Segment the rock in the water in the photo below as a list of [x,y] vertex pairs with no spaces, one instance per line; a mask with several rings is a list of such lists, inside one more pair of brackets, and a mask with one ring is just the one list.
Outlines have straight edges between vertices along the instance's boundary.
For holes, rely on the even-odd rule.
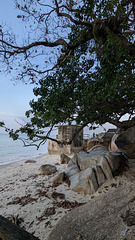
[[48,164],[44,164],[46,165],[41,165],[38,171],[39,171],[39,174],[49,175],[55,173],[57,170],[55,166]]
[[69,157],[63,153],[62,153],[60,157],[60,163],[63,164],[68,164],[69,160],[70,162],[70,157]]
[[53,183],[56,184],[62,183],[64,179],[65,173],[66,172],[62,172],[60,173],[53,179]]
[[135,158],[135,126],[130,128],[129,128],[125,131],[119,134],[120,135],[116,138],[115,143],[119,150],[130,158]]

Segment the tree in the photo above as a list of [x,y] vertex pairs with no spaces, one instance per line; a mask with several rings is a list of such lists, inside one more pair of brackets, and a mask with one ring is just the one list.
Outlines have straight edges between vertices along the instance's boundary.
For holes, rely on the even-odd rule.
[[[100,0],[96,1],[92,0],[82,0],[78,1],[68,0],[51,1],[43,0],[37,0],[21,1],[15,0],[16,8],[20,9],[20,15],[16,16],[20,19],[29,27],[28,39],[24,42],[18,43],[15,36],[1,26],[0,33],[0,57],[2,61],[2,67],[6,67],[6,71],[14,73],[16,78],[24,81],[38,84],[33,93],[39,98],[30,102],[31,109],[26,112],[26,116],[31,120],[15,132],[12,130],[7,129],[13,138],[17,140],[19,131],[27,133],[29,137],[32,141],[43,143],[49,136],[54,125],[66,123],[70,124],[75,123],[81,125],[80,129],[89,124],[93,125],[97,124],[101,125],[108,122],[113,124],[121,129],[125,129],[135,125],[135,76],[135,4],[134,0]],[[126,121],[121,121],[121,117],[128,113],[130,118]],[[44,135],[44,128],[50,126],[50,131]]]

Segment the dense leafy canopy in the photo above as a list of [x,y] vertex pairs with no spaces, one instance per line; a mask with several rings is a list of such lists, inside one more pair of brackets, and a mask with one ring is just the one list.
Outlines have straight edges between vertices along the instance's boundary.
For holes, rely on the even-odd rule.
[[[79,124],[83,127],[89,124],[102,124],[109,122],[120,128],[127,128],[135,124],[135,118],[133,117],[135,112],[135,4],[134,0],[100,0],[96,1],[92,0],[82,0],[78,1],[68,0],[51,1],[43,0],[37,0],[19,1],[15,0],[16,6],[22,13],[17,17],[29,26],[29,31],[28,40],[21,45],[16,41],[15,37],[1,28],[0,39],[0,56],[3,61],[4,68],[6,65],[8,70],[18,75],[15,77],[24,81],[36,82],[38,85],[34,90],[34,95],[39,98],[30,102],[31,110],[26,112],[26,117],[31,117],[31,121],[20,129],[21,132],[26,132],[32,140],[36,135],[36,141],[39,139],[45,140],[50,135],[44,136],[43,129],[48,126],[52,127],[57,124],[64,123],[74,123]],[[128,113],[130,119],[121,123],[121,117]],[[18,138],[18,130],[14,135],[12,130],[11,134],[14,138]],[[14,69],[15,63],[17,67]]]

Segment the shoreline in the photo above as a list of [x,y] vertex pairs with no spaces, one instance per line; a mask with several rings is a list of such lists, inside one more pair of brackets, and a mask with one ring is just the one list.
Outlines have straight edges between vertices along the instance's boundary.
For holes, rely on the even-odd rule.
[[34,158],[39,157],[44,154],[48,154],[48,144],[47,142],[43,145],[37,150],[36,146],[23,147],[25,146],[23,144],[21,140],[14,141],[10,138],[8,134],[5,134],[1,135],[0,133],[0,147],[1,145],[0,152],[0,167],[4,165],[8,165],[13,163],[16,162]]
[[48,153],[44,153],[42,154],[42,153],[38,155],[40,156],[29,157],[25,157],[27,158],[20,159],[13,161],[5,163],[4,162],[1,164],[0,165],[0,169],[5,167],[9,167],[8,166],[16,164],[20,162],[24,161],[24,162],[28,160],[36,160],[41,157],[45,155],[50,155]]

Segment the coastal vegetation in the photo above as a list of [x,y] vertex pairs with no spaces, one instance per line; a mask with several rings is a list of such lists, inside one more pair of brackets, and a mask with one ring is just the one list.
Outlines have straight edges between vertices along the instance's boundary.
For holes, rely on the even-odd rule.
[[[50,134],[54,126],[60,124],[75,124],[80,125],[80,130],[89,124],[91,128],[109,122],[119,128],[124,130],[135,125],[135,41],[135,4],[134,0],[82,0],[78,1],[72,0],[31,0],[25,1],[14,0],[19,13],[17,18],[25,24],[27,33],[26,39],[21,42],[6,26],[0,26],[0,54],[1,70],[12,73],[14,80],[20,80],[26,83],[30,83],[34,84],[33,92],[37,98],[30,101],[30,110],[25,113],[29,121],[22,126],[17,130],[9,129],[1,122],[0,124],[10,135],[15,140],[19,138],[19,133],[26,133],[33,144],[37,144],[38,147],[48,139],[51,139]],[[122,117],[128,114],[128,119],[122,121]],[[47,127],[51,128],[47,133],[43,130]],[[67,143],[71,143],[72,139],[71,140]]]

